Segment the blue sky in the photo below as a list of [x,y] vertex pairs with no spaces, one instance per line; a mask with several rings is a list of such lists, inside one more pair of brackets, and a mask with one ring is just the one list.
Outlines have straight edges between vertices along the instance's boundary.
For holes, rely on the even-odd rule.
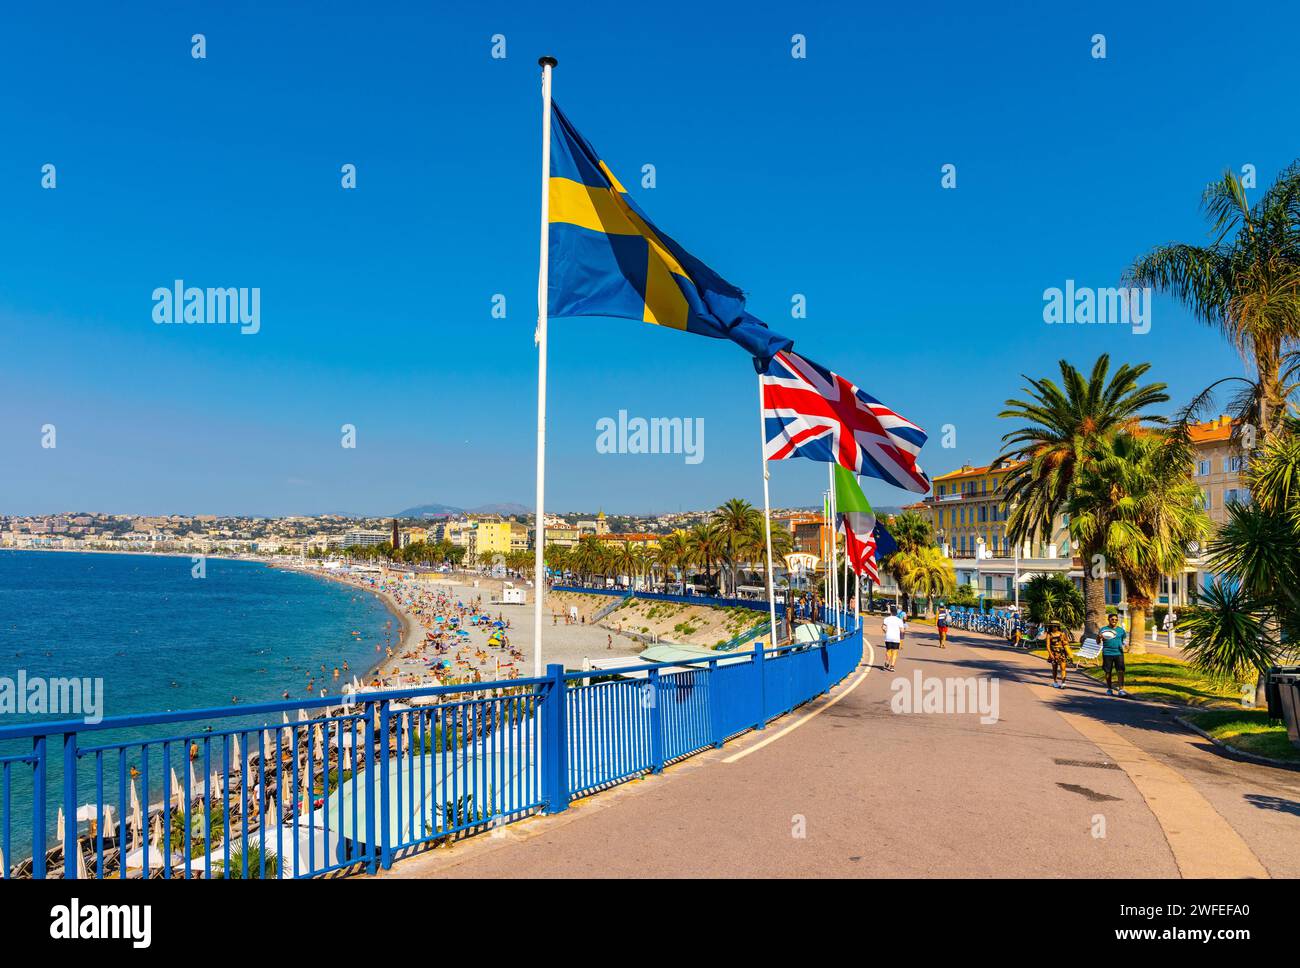
[[[1156,243],[1205,238],[1197,204],[1202,187],[1226,168],[1254,164],[1261,187],[1300,153],[1292,51],[1300,16],[1290,4],[1099,3],[1066,5],[934,3],[912,10],[797,3],[585,5],[376,3],[170,2],[4,7],[0,25],[0,514],[83,509],[138,513],[389,513],[416,503],[532,502],[539,138],[538,54],[556,54],[555,97],[661,228],[747,293],[753,313],[932,433],[921,463],[931,474],[989,460],[1007,428],[995,415],[1025,373],[1052,373],[1057,359],[1152,361],[1179,401],[1243,365],[1221,339],[1157,296],[1149,332],[1043,324],[1043,289],[1065,283],[1111,287],[1133,257]],[[733,495],[761,499],[754,370],[735,346],[622,320],[584,319],[551,324],[549,508],[642,511],[711,506]],[[154,325],[150,293],[178,278],[197,286],[261,287],[261,332]],[[618,413],[704,418],[705,457],[597,454],[595,422]],[[791,460],[771,467],[774,504],[815,504],[826,481],[823,465]],[[873,502],[904,504],[907,493],[869,485]],[[342,164],[357,165],[358,188],[340,188]],[[636,187],[644,163],[656,165],[657,187]],[[790,318],[792,294],[807,296],[808,318]],[[41,189],[42,165],[57,165],[57,189]],[[941,189],[941,167],[957,165],[957,189]],[[191,58],[192,34],[206,35],[207,59]],[[807,58],[791,58],[792,34],[807,36]],[[357,448],[340,447],[342,424],[357,427]],[[57,427],[57,448],[41,448],[42,425]],[[1106,59],[1090,56],[1094,33],[1106,35]],[[492,59],[492,35],[505,35],[507,57]],[[490,315],[495,293],[506,296],[506,319]],[[939,446],[944,424],[956,427],[956,447]]]

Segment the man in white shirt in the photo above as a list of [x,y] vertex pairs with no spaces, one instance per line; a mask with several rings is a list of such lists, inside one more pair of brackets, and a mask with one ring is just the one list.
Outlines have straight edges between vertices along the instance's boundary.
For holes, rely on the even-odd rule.
[[888,614],[883,620],[882,625],[886,655],[885,671],[894,671],[898,653],[900,648],[907,628],[905,620],[900,612]]

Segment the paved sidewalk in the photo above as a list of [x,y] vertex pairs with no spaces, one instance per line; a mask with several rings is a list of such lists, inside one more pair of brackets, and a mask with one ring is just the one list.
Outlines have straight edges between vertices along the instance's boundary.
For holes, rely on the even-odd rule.
[[[905,646],[896,675],[874,668],[848,679],[830,695],[718,751],[710,751],[652,777],[585,799],[560,816],[539,818],[398,863],[385,877],[690,877],[694,876],[979,877],[1300,876],[1300,773],[1229,760],[1207,741],[1176,726],[1168,709],[1130,700],[1115,700],[1079,675],[1065,692],[1049,689],[1048,667],[1037,658],[999,646],[995,639],[958,631],[941,651],[931,630],[917,630]],[[898,680],[912,682],[917,671],[924,677],[992,677],[998,681],[998,720],[985,725],[977,714],[893,712],[890,704]]]

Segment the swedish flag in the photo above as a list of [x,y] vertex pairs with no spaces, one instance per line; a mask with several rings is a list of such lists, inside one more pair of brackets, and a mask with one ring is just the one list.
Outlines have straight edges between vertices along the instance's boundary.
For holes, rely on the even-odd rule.
[[792,341],[769,330],[764,323],[745,310],[743,294],[657,229],[630,197],[591,145],[580,135],[557,105],[552,104],[552,141],[549,184],[549,227],[548,311],[550,317],[601,315],[633,319],[715,338],[731,339],[762,361],[794,345]]

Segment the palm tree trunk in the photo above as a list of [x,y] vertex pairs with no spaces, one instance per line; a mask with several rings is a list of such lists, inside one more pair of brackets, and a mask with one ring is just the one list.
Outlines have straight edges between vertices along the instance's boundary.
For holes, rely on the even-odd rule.
[[1091,564],[1095,556],[1095,549],[1083,549],[1083,594],[1085,605],[1084,636],[1095,638],[1105,619],[1106,610],[1105,595],[1105,579],[1096,577],[1091,574]]
[[1131,586],[1126,581],[1125,585],[1130,614],[1130,627],[1127,643],[1131,654],[1145,654],[1148,650],[1145,644],[1149,617],[1153,619],[1152,612],[1152,599],[1144,592]]

